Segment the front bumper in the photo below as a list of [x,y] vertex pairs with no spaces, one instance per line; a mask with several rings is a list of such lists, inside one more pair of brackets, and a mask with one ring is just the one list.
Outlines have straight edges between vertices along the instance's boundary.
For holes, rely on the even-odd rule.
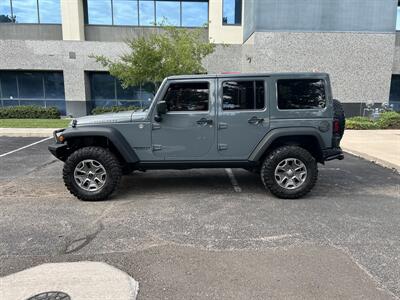
[[48,146],[48,150],[52,153],[51,154],[62,161],[65,161],[68,155],[68,145],[66,144],[56,143],[58,144],[53,144]]
[[65,161],[68,155],[68,146],[66,143],[62,143],[58,141],[58,134],[64,131],[66,129],[62,129],[54,131],[53,135],[56,142],[57,143],[48,146],[48,150],[50,151],[52,155],[59,159],[63,161]]
[[323,150],[323,155],[324,161],[328,161],[335,160],[335,159],[342,160],[344,159],[344,155],[342,149],[339,147],[335,147],[337,148],[332,148]]

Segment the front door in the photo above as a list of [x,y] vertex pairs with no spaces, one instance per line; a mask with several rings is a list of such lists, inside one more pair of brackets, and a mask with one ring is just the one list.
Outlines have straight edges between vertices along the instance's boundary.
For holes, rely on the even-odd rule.
[[256,78],[236,79],[232,78],[220,79],[218,81],[219,98],[218,105],[218,151],[220,155],[228,159],[239,160],[244,160],[248,158],[251,153],[268,131],[269,127],[269,121],[267,83],[267,79],[255,77]]
[[204,158],[211,151],[215,141],[215,122],[214,91],[214,80],[197,80],[181,81],[171,81],[168,85],[164,94],[161,99],[165,101],[167,105],[167,113],[161,116],[162,120],[158,122],[153,121],[152,142],[153,154],[158,157],[161,157],[167,160],[173,160],[177,159],[182,160],[196,160]]

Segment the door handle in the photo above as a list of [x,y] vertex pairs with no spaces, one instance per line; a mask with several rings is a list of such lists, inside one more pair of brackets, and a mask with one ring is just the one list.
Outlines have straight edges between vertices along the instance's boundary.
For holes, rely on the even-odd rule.
[[248,120],[248,123],[251,124],[256,125],[260,124],[264,122],[264,118],[259,118],[255,116],[254,116]]
[[204,118],[202,118],[196,122],[199,125],[205,126],[206,125],[211,125],[213,124],[213,120]]

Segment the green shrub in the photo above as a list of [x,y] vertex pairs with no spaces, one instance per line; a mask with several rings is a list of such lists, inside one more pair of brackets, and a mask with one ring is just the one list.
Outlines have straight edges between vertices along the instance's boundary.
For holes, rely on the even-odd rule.
[[382,113],[378,121],[377,122],[379,126],[379,128],[384,129],[400,129],[400,113],[392,111],[390,112],[388,112]]
[[55,107],[47,107],[47,108],[39,106],[11,106],[9,107],[0,107],[0,119],[60,119],[60,111]]
[[102,114],[112,112],[128,111],[133,110],[135,111],[139,109],[138,107],[134,106],[112,106],[110,107],[97,107],[92,110],[91,113],[94,115]]
[[379,119],[375,121],[365,117],[353,117],[346,120],[346,128],[349,129],[359,130],[376,129],[400,129],[400,113],[395,112],[385,112],[380,115]]
[[379,127],[377,123],[372,121],[365,121],[353,120],[353,118],[351,118],[346,120],[346,129],[361,130],[375,129],[379,129]]
[[366,117],[356,116],[351,118],[350,118],[346,120],[346,121],[348,120],[356,122],[373,122],[372,120]]

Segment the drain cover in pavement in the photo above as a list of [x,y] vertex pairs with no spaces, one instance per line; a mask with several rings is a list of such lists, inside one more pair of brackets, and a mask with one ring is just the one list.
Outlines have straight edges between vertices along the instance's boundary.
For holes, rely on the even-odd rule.
[[71,300],[70,296],[65,293],[61,292],[55,292],[51,291],[53,292],[45,292],[34,296],[27,299],[28,300]]

